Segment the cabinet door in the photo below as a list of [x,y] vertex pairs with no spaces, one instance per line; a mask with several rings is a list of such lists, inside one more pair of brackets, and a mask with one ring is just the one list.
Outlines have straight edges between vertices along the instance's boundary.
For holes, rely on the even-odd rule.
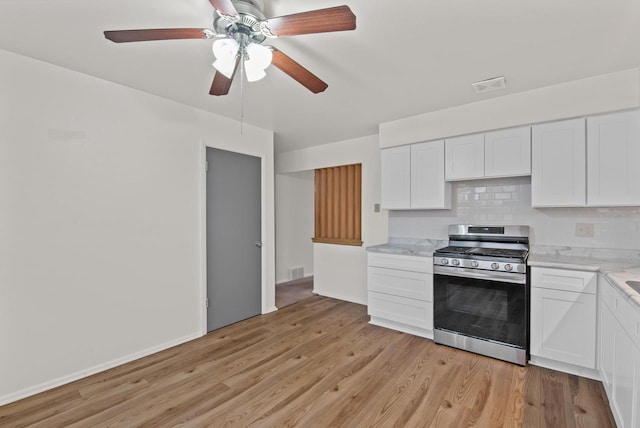
[[532,126],[532,205],[540,207],[549,206],[586,206],[586,158],[585,119],[581,118]]
[[600,335],[600,371],[604,387],[609,397],[612,397],[614,357],[615,341],[615,329],[617,324],[614,316],[609,307],[605,304],[602,298],[599,305]]
[[578,293],[531,287],[531,355],[537,356],[588,368],[595,369],[596,341],[596,296],[591,294]]
[[381,150],[381,206],[385,209],[406,209],[410,208],[410,169],[411,165],[410,158],[411,154],[410,150],[410,146],[401,146]]
[[444,160],[445,156],[444,149],[444,140],[440,140],[416,144],[411,145],[411,208],[417,209],[440,208],[450,208],[451,204],[451,183],[445,183]]
[[519,176],[531,174],[531,130],[529,126],[484,133],[485,135],[485,177]]
[[445,176],[447,180],[459,180],[479,178],[484,178],[484,134],[474,134],[464,136],[451,138],[445,140],[445,158],[446,162],[445,171]]
[[613,401],[618,415],[622,422],[622,427],[632,427],[632,421],[634,410],[634,390],[636,357],[638,353],[632,341],[619,324],[616,324],[614,350],[613,394]]
[[631,111],[592,117],[587,118],[588,195],[587,200],[588,205],[603,206],[628,205],[640,205],[640,111]]

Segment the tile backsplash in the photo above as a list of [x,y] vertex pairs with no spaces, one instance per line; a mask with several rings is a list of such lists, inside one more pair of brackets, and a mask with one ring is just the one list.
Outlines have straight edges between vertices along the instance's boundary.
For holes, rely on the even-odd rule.
[[[446,239],[448,224],[522,224],[531,226],[531,244],[539,245],[632,249],[640,249],[640,207],[586,208],[531,208],[531,181],[530,177],[512,177],[506,178],[454,182],[452,188],[452,209],[443,210],[389,211],[389,236]],[[594,237],[584,237],[576,236],[576,223],[593,224]]]

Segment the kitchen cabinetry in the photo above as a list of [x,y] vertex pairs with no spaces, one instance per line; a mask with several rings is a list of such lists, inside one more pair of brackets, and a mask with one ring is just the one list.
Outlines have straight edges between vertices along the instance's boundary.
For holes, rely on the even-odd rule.
[[411,200],[411,151],[410,146],[401,146],[381,150],[381,204],[383,209],[392,209],[409,208]]
[[573,365],[577,368],[574,372],[580,372],[580,368],[596,370],[596,307],[597,277],[595,272],[587,272],[533,267],[531,271],[531,335],[530,352],[532,362],[552,367],[556,363],[566,364],[562,369],[570,372]]
[[587,118],[587,204],[593,206],[640,205],[640,111],[629,111],[596,116]]
[[450,208],[451,202],[451,183],[445,183],[444,174],[444,140],[438,140],[381,150],[382,179],[381,204],[383,209],[433,209]]
[[586,206],[586,147],[585,118],[536,125],[532,125],[532,206],[537,207],[572,206]]
[[431,257],[385,254],[370,252],[368,256],[368,312],[371,324],[377,325],[424,337],[433,338],[433,262]]
[[522,175],[531,175],[531,130],[529,126],[524,127],[512,128],[485,133],[485,146],[484,150],[485,176],[490,177],[523,176]]
[[446,139],[445,144],[445,176],[447,180],[461,180],[481,178],[485,177],[484,162],[484,134],[474,134]]
[[527,175],[531,174],[531,140],[530,127],[526,126],[451,138],[445,140],[446,160],[445,176],[447,180],[462,180],[482,178],[490,178]]
[[623,295],[603,278],[600,282],[600,333],[601,347],[600,354],[601,358],[600,371],[612,411],[619,425],[623,427],[636,427],[640,425],[640,364],[640,311],[628,302],[627,297]]

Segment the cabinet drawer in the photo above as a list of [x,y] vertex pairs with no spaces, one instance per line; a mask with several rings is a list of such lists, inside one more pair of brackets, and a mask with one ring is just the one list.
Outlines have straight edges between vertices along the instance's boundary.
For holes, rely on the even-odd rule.
[[426,301],[433,301],[433,275],[431,274],[390,269],[374,267],[368,267],[368,289],[377,292]]
[[368,314],[380,318],[405,324],[423,329],[433,330],[433,306],[432,302],[412,299],[375,292],[369,290],[368,297]]
[[414,272],[431,273],[433,272],[433,259],[429,257],[402,255],[368,252],[368,266],[410,271]]
[[595,272],[578,271],[570,270],[542,268],[534,267],[531,271],[531,286],[534,288],[542,288],[581,293],[596,294],[597,288],[597,276]]

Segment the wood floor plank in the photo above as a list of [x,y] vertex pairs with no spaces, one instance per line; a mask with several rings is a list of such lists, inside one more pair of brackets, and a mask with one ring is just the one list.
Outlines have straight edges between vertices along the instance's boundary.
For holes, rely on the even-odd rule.
[[252,318],[216,331],[201,338],[0,408],[0,426],[5,427],[183,427],[398,427],[612,427],[616,426],[599,382],[533,366],[521,367],[436,344],[432,341],[368,324],[367,307],[319,296],[313,296],[273,313]]

